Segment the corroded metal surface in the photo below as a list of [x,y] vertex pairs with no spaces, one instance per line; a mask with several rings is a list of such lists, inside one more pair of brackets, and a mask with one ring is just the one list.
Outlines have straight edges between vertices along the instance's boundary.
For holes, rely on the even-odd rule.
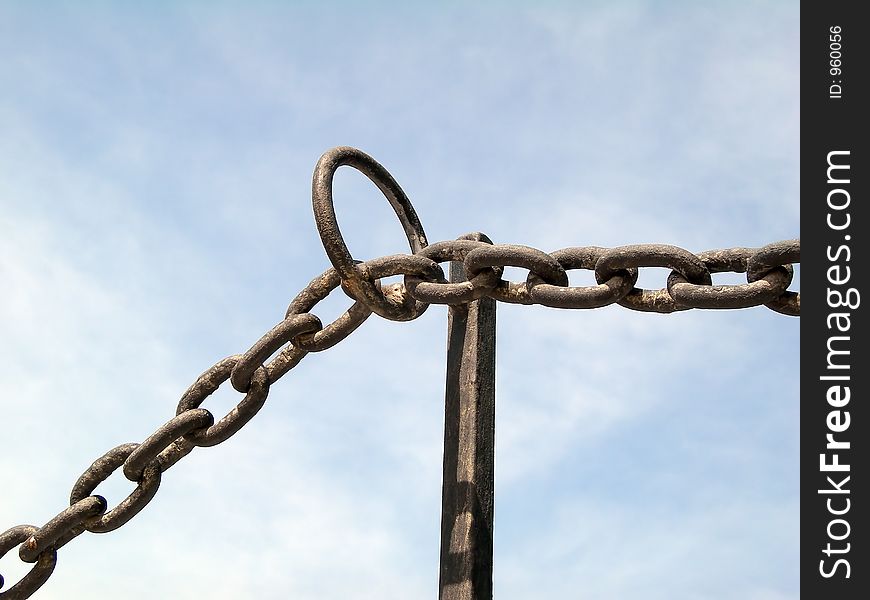
[[[490,298],[482,298],[469,303],[450,306],[448,313],[448,343],[442,495],[440,574],[439,578],[440,600],[488,600],[492,598],[494,481],[496,302]],[[450,280],[455,283],[466,280],[462,263],[451,263]],[[489,242],[483,234],[471,234],[465,237]]]
[[332,188],[335,171],[341,166],[351,166],[365,175],[379,188],[395,211],[408,239],[412,253],[420,252],[427,244],[427,240],[419,219],[407,196],[389,172],[369,155],[353,147],[337,147],[326,152],[319,160],[315,168],[312,184],[312,200],[316,223],[326,253],[342,280],[344,288],[355,298],[361,300],[379,315],[396,320],[408,320],[412,318],[406,308],[393,302],[370,281],[361,276],[339,229],[334,207]]
[[[56,565],[57,556],[56,549],[50,547],[41,552],[33,567],[25,576],[10,588],[4,592],[0,596],[6,600],[17,600],[29,597],[48,580]],[[30,525],[20,525],[11,528],[0,534],[0,558],[17,545],[22,547],[39,533],[40,528]],[[0,574],[0,590],[5,582]]]
[[[74,484],[68,507],[42,526],[20,525],[0,533],[0,558],[18,544],[20,559],[36,563],[30,573],[4,591],[0,575],[0,599],[28,598],[45,583],[55,567],[57,550],[83,532],[108,532],[123,525],[147,505],[158,491],[162,474],[195,449],[223,443],[253,418],[264,404],[271,387],[311,352],[324,351],[347,337],[373,313],[393,321],[416,319],[431,304],[451,305],[451,369],[448,375],[444,504],[441,581],[443,598],[480,600],[491,595],[492,543],[492,450],[494,419],[494,388],[487,383],[494,372],[491,329],[494,325],[495,301],[585,310],[615,304],[634,310],[663,313],[694,309],[731,309],[763,305],[783,314],[800,316],[800,293],[787,289],[800,256],[799,240],[780,241],[760,248],[735,248],[694,253],[671,245],[649,244],[604,248],[593,246],[571,247],[549,253],[521,245],[494,245],[479,236],[428,245],[420,220],[406,195],[388,171],[371,157],[355,148],[341,147],[326,152],[316,166],[312,184],[312,201],[317,228],[332,268],[314,280],[293,299],[282,320],[242,353],[225,358],[203,372],[180,399],[175,416],[140,443],[121,444],[95,461]],[[354,167],[376,184],[395,211],[407,237],[411,253],[384,257],[361,263],[354,260],[340,232],[334,211],[332,187],[334,172],[341,166]],[[355,301],[343,315],[325,327],[310,310],[339,285]],[[119,467],[137,487],[110,511],[107,502],[93,491]],[[244,398],[218,421],[201,404],[227,380]],[[672,270],[666,285],[656,291],[635,288],[639,268],[666,267]],[[594,271],[598,286],[570,287],[566,270],[580,268]],[[746,285],[712,286],[711,272],[747,273]],[[502,279],[505,266],[529,269],[526,282],[512,282]],[[456,261],[448,283],[439,263]],[[403,274],[404,282],[381,285],[380,278]]]

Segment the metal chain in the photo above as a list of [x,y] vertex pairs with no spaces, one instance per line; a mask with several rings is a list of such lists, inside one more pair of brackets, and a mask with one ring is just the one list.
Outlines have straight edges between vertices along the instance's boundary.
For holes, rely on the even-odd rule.
[[[793,278],[793,265],[800,262],[799,240],[777,242],[760,248],[735,248],[694,253],[672,245],[646,244],[604,248],[593,246],[567,248],[548,253],[527,246],[494,244],[484,234],[470,234],[461,239],[427,245],[425,233],[408,198],[385,168],[357,149],[342,146],[325,153],[315,168],[312,195],[317,226],[332,267],[309,283],[291,302],[283,319],[242,354],[224,358],[203,372],[180,398],[175,415],[141,443],[123,444],[107,452],[86,469],[72,488],[69,505],[41,527],[20,524],[0,534],[0,558],[17,545],[21,561],[35,564],[30,572],[8,590],[0,592],[0,600],[27,599],[48,580],[56,565],[57,550],[85,531],[100,533],[118,529],[145,507],[157,493],[162,474],[195,448],[219,445],[240,430],[263,407],[271,386],[295,367],[308,353],[326,350],[347,337],[374,312],[390,320],[405,321],[419,317],[430,304],[461,304],[487,296],[504,302],[586,310],[616,304],[637,311],[668,313],[693,309],[736,309],[763,305],[786,315],[800,316],[800,294],[787,289]],[[364,262],[354,261],[337,226],[332,197],[332,179],[336,168],[349,164],[367,175],[387,197],[405,230],[412,254],[387,256]],[[355,302],[345,313],[326,326],[310,311],[339,285]],[[118,468],[137,487],[110,511],[106,499],[92,492]],[[219,421],[200,405],[226,381],[245,397]],[[635,288],[640,268],[665,267],[672,270],[661,290]],[[461,261],[468,281],[448,284],[439,262]],[[568,269],[594,270],[597,286],[568,286]],[[746,285],[712,285],[711,273],[747,273]],[[526,268],[529,272],[525,282],[513,282],[502,279],[505,266]],[[404,283],[380,285],[380,278],[404,274]]]

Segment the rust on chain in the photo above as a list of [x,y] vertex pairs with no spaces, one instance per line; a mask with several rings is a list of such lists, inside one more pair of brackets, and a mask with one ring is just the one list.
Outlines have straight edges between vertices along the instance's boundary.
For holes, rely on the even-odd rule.
[[[105,513],[107,509],[107,501],[101,496],[88,496],[66,508],[31,535],[19,548],[19,556],[22,561],[31,563],[36,562],[44,550],[55,545],[57,541],[76,529],[92,517],[99,516]],[[82,532],[83,528],[77,531]]]
[[[679,247],[661,244],[636,244],[606,250],[596,264],[595,273],[599,280],[607,279],[621,269],[641,267],[667,267],[681,274],[691,283],[705,285],[712,285],[711,275],[702,262],[697,256]],[[690,308],[679,304],[671,297],[666,288],[658,290],[647,290],[634,288],[617,303],[621,305],[638,311],[669,313]]]
[[[220,420],[208,428],[192,431],[181,437],[197,446],[205,447],[217,445],[233,435],[255,416],[265,403],[270,387],[270,383],[266,369],[261,365],[253,373],[245,397]],[[198,407],[225,382],[230,378],[235,366],[239,364],[243,357],[237,355],[223,359],[205,371],[183,395],[176,408],[177,415]]]
[[[782,265],[787,265],[800,262],[800,245],[799,240],[789,240],[769,244],[761,248],[750,257],[747,268],[747,279],[750,283],[761,278],[772,269]],[[798,292],[786,291],[781,296],[765,303],[769,309],[791,316],[800,316],[800,296]]]
[[[378,279],[395,275],[416,276],[432,280],[443,280],[444,276],[443,271],[438,263],[419,254],[413,255],[394,255],[381,257],[364,262],[359,265],[358,271],[363,281],[372,282]],[[397,307],[402,315],[402,319],[396,320],[408,320],[417,318],[429,307],[428,303],[419,301],[409,294],[403,284],[399,283],[382,286],[381,294],[390,305]]]
[[[540,250],[526,246],[505,244],[480,247],[468,253],[463,262],[464,271],[468,277],[473,277],[487,268],[511,266],[525,268],[539,276],[547,283],[560,286],[568,286],[568,278],[564,269],[558,261],[550,255]],[[533,304],[526,282],[517,283],[501,280],[489,294],[494,299],[510,303]]]
[[[169,449],[175,441],[192,432],[209,428],[214,424],[214,417],[210,412],[204,409],[190,409],[175,416],[139,445],[125,460],[123,466],[123,473],[128,480],[135,482],[139,481],[143,476],[146,468],[152,465],[153,461],[158,461],[163,452]],[[165,467],[160,469],[165,472]]]
[[[442,279],[437,281],[427,281],[420,277],[411,275],[405,275],[404,283],[410,295],[422,302],[440,304],[461,304],[475,300],[490,293],[500,282],[504,267],[492,267],[483,270],[469,279],[448,282]],[[421,250],[418,254],[439,263],[447,261],[463,262],[468,253],[487,243],[480,240],[460,238],[456,240],[435,243]]]
[[250,349],[240,356],[230,373],[231,384],[238,392],[247,393],[251,388],[253,375],[259,369],[263,368],[263,362],[280,348],[298,336],[304,334],[322,330],[322,323],[318,317],[309,313],[289,315],[258,340]]
[[[292,339],[293,347],[308,352],[317,352],[329,349],[344,339],[354,331],[372,314],[372,310],[363,302],[355,301],[350,308],[330,324],[314,332],[300,334]],[[341,284],[341,278],[337,270],[333,267],[311,281],[291,302],[284,317],[288,318],[292,315],[309,313],[314,307]]]
[[[464,423],[464,434],[450,437],[445,424],[445,442],[457,444],[448,456],[455,458],[474,446],[475,460],[469,485],[449,487],[447,450],[445,446],[445,491],[448,518],[442,542],[442,597],[484,599],[492,590],[484,580],[491,571],[492,510],[490,493],[491,445],[489,391],[483,383],[494,371],[484,363],[494,357],[479,337],[494,324],[495,301],[573,309],[590,309],[616,304],[634,310],[664,314],[694,309],[731,309],[761,306],[786,315],[800,316],[800,292],[788,289],[800,257],[800,240],[786,240],[755,248],[733,248],[696,253],[663,243],[614,247],[578,246],[549,252],[514,244],[494,244],[482,235],[429,244],[412,203],[390,173],[370,156],[349,146],[326,151],[316,165],[312,182],[312,202],[317,229],[332,268],[313,280],[291,302],[282,320],[247,350],[219,361],[200,375],[181,397],[175,415],[142,442],[119,445],[95,461],[74,484],[68,506],[43,526],[19,525],[0,533],[0,558],[17,545],[20,559],[36,562],[29,573],[5,592],[0,574],[0,600],[29,598],[45,583],[55,568],[58,549],[84,532],[108,532],[122,526],[147,505],[158,491],[162,474],[196,448],[220,444],[241,429],[263,407],[271,386],[296,367],[308,353],[326,350],[346,338],[373,313],[390,320],[405,321],[419,317],[430,304],[450,304],[451,315],[468,315],[451,322],[451,340],[462,330],[463,345],[451,341],[452,355],[465,357],[448,370],[447,421]],[[355,261],[343,239],[335,214],[332,188],[335,171],[343,165],[357,169],[376,185],[395,211],[412,253]],[[123,467],[124,474],[137,484],[132,493],[109,511],[105,499],[91,493],[116,470]],[[338,286],[355,301],[346,312],[325,327],[311,310]],[[200,405],[227,380],[244,397],[218,422]],[[665,267],[672,270],[660,290],[635,288],[640,268]],[[450,417],[451,404],[458,397],[476,398],[482,408],[471,421]],[[567,270],[593,270],[597,285],[570,287]],[[469,536],[453,544],[456,519],[467,507],[471,512]],[[712,285],[711,273],[746,273],[747,283],[738,285]],[[505,267],[527,268],[529,273],[524,283],[503,280]],[[477,383],[460,383],[462,368],[479,376]],[[404,274],[403,283],[381,284],[381,278]],[[451,260],[451,281],[447,281],[439,264]],[[445,587],[475,594],[444,595]]]
[[421,223],[409,199],[391,174],[368,154],[351,147],[338,147],[324,153],[315,167],[312,185],[312,201],[317,227],[327,256],[341,277],[344,289],[355,299],[364,301],[374,312],[386,318],[400,321],[413,319],[406,305],[398,305],[392,301],[371,282],[360,274],[339,229],[335,213],[332,188],[335,171],[342,166],[351,166],[365,175],[380,189],[394,210],[406,234],[412,253],[418,252],[428,245]]
[[[6,591],[1,591],[5,583],[4,578],[0,574],[0,597],[4,600],[16,600],[28,598],[48,580],[55,568],[58,555],[54,549],[48,548],[40,553],[36,562],[31,569],[25,576]],[[8,529],[0,535],[0,558],[17,545],[24,543],[38,533],[40,528],[30,525],[20,525]]]
[[[91,532],[103,533],[111,531],[125,524],[147,505],[157,492],[161,479],[161,471],[158,465],[150,465],[145,470],[134,491],[114,508],[85,522],[85,529]],[[70,497],[70,505],[73,505],[89,496],[99,484],[106,480],[114,471],[120,467],[139,445],[134,443],[119,445],[98,459],[82,474],[73,487]]]
[[[586,309],[602,307],[620,301],[633,289],[638,277],[638,271],[635,267],[613,272],[610,277],[604,278],[595,286],[570,287],[548,283],[534,271],[530,271],[526,284],[529,295],[533,303],[556,308]],[[594,271],[598,261],[608,249],[590,246],[568,248],[552,252],[551,256],[561,265],[564,270],[583,269]]]
[[[669,276],[667,282],[667,291],[677,304],[691,308],[730,309],[746,308],[770,302],[782,296],[792,281],[793,271],[791,265],[771,267],[757,280],[743,285],[707,285],[690,283],[680,272],[674,270]],[[702,252],[698,256],[710,273],[732,272],[737,273],[746,272],[749,259],[755,252],[748,248],[733,248],[731,249]]]

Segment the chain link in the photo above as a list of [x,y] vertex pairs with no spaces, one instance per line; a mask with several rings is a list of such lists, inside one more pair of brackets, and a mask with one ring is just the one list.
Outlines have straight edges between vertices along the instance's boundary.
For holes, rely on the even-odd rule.
[[[162,471],[158,462],[154,461],[146,467],[142,475],[136,482],[136,488],[114,508],[83,524],[85,530],[96,533],[103,533],[115,530],[130,520],[148,504],[157,492],[161,479]],[[117,446],[99,458],[82,474],[73,487],[70,497],[71,506],[89,497],[93,491],[127,460],[141,444],[129,443]]]
[[[633,289],[638,277],[638,271],[635,267],[617,271],[607,278],[601,278],[597,275],[598,286],[571,287],[548,284],[542,278],[531,272],[527,280],[527,286],[532,302],[549,307],[583,309],[602,307],[616,302],[623,298]],[[599,260],[608,250],[600,247],[576,247],[556,251],[550,254],[565,270],[574,269],[584,269],[594,271]]]
[[[28,574],[5,592],[0,592],[0,597],[9,600],[17,600],[29,597],[49,579],[56,565],[57,556],[56,549],[48,548],[40,553],[38,559]],[[21,525],[10,528],[0,535],[0,558],[17,545],[23,545],[39,532],[39,528],[32,525]],[[0,575],[0,589],[2,589],[4,582],[2,575]]]
[[[243,353],[225,358],[202,373],[181,397],[174,416],[140,444],[122,444],[106,453],[87,468],[72,488],[69,506],[42,526],[20,525],[0,533],[0,558],[18,544],[20,560],[35,564],[29,573],[5,592],[0,574],[0,600],[28,598],[45,583],[55,568],[58,549],[85,531],[106,533],[122,526],[147,505],[158,491],[162,474],[195,448],[218,445],[239,431],[264,405],[271,385],[292,370],[309,352],[320,352],[333,346],[354,332],[373,312],[389,320],[406,321],[419,317],[430,304],[462,304],[487,296],[503,302],[571,309],[590,309],[616,304],[636,311],[668,313],[693,309],[730,309],[762,306],[787,315],[800,316],[800,294],[787,289],[793,278],[793,265],[800,262],[799,240],[778,242],[759,248],[734,248],[694,253],[672,245],[646,244],[604,248],[592,246],[566,248],[550,253],[526,246],[497,244],[481,233],[468,234],[459,239],[427,245],[425,233],[410,201],[386,169],[369,156],[354,148],[340,147],[325,153],[316,166],[312,190],[315,218],[324,248],[333,266],[311,282],[291,301],[284,318]],[[412,254],[393,255],[362,262],[353,259],[338,228],[333,205],[332,180],[336,169],[344,164],[356,168],[375,183],[393,207],[406,234]],[[338,286],[355,301],[349,309],[326,327],[310,311]],[[119,468],[137,487],[113,509],[93,490]],[[226,381],[245,397],[219,421],[200,405]],[[655,291],[635,288],[640,268],[663,267],[672,269],[665,286]],[[576,269],[595,271],[596,286],[570,287],[566,271]],[[439,262],[461,261],[468,281],[449,284]],[[711,273],[746,273],[746,285],[713,285]],[[504,267],[526,268],[530,273],[524,283],[503,280]],[[403,283],[382,285],[379,279],[403,274]]]

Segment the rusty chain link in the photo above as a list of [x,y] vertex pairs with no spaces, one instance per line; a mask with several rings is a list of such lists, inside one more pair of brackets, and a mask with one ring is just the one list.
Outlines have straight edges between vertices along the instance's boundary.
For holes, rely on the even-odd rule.
[[[759,248],[733,248],[694,253],[672,245],[645,244],[606,248],[591,246],[567,248],[548,253],[527,246],[495,244],[482,233],[469,234],[457,240],[427,244],[425,233],[410,201],[388,171],[367,154],[346,146],[326,152],[315,167],[312,190],[315,219],[331,268],[313,280],[291,301],[284,318],[242,354],[224,358],[202,373],[180,399],[174,416],[141,443],[122,444],[106,453],[87,468],[72,488],[70,505],[42,526],[20,525],[0,533],[0,558],[17,545],[21,561],[35,564],[29,573],[5,592],[0,574],[0,600],[27,599],[46,582],[55,568],[58,549],[85,531],[100,533],[120,528],[148,504],[158,491],[162,474],[195,448],[213,446],[229,439],[262,409],[272,385],[296,366],[309,352],[325,351],[350,335],[374,312],[389,320],[406,321],[419,317],[430,304],[462,304],[487,296],[503,302],[576,309],[596,308],[616,304],[637,311],[667,313],[692,309],[736,309],[763,305],[785,315],[800,316],[800,294],[787,289],[793,278],[793,265],[800,262],[799,240],[778,242]],[[412,254],[387,256],[363,262],[354,260],[337,226],[331,186],[336,168],[346,165],[357,169],[374,182],[393,207],[406,234]],[[339,285],[355,303],[326,327],[310,311]],[[111,511],[105,498],[92,492],[118,468],[137,487]],[[245,397],[217,423],[210,411],[199,406],[226,381]],[[640,268],[661,267],[672,269],[665,286],[657,290],[635,288]],[[439,262],[461,261],[468,281],[448,284]],[[598,285],[570,287],[567,270],[592,270]],[[713,286],[711,273],[746,273],[747,284]],[[502,279],[505,266],[525,268],[530,272],[522,283]],[[404,274],[404,283],[380,285],[380,278]]]

